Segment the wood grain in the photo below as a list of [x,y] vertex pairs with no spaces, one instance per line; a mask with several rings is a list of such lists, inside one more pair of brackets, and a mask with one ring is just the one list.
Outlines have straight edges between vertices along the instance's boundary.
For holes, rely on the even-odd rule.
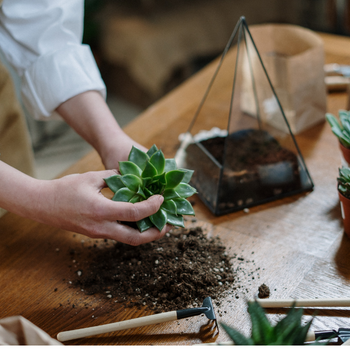
[[[262,283],[269,285],[272,299],[303,298],[350,298],[350,238],[343,233],[339,204],[336,189],[336,177],[341,161],[338,143],[327,124],[322,123],[296,137],[315,185],[314,191],[294,196],[252,208],[247,212],[242,211],[215,218],[198,198],[194,197],[197,218],[210,235],[219,235],[229,251],[243,259],[235,261],[239,287],[236,294],[229,295],[216,310],[219,322],[224,322],[248,334],[250,327],[245,301],[254,297]],[[0,219],[0,299],[1,303],[0,318],[16,315],[22,315],[53,337],[62,331],[95,326],[152,314],[144,309],[128,308],[99,296],[88,296],[68,283],[73,279],[79,267],[70,253],[72,248],[82,261],[89,259],[89,245],[97,243],[83,236],[36,223],[9,213]],[[125,128],[126,132],[137,141],[149,147],[154,143],[162,149],[167,157],[173,156],[179,144],[178,135],[186,131],[216,66],[214,62],[152,106]],[[211,323],[204,317],[198,317],[80,339],[65,343],[84,345],[185,345],[229,340],[223,330],[218,334]],[[317,314],[312,329],[350,327],[350,308],[316,308]],[[350,63],[350,39],[331,35],[320,35],[325,41],[326,63]],[[96,152],[92,152],[63,174],[104,169]],[[348,98],[345,93],[333,93],[328,95],[328,111],[334,113],[346,107]],[[270,320],[278,320],[286,311],[282,309],[268,309]],[[312,308],[306,310],[306,320],[316,311]]]

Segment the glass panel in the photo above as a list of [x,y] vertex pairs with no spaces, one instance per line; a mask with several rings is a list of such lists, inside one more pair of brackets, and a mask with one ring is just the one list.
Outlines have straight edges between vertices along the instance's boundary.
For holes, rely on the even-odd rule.
[[[244,19],[242,17],[237,24],[221,58],[216,71],[189,128],[190,141],[182,145],[187,168],[195,170],[193,177],[193,184],[199,192],[200,196],[214,213],[219,215],[267,202],[303,191],[308,191],[313,188],[313,184],[295,140],[279,100]],[[266,59],[272,72],[280,74],[280,80],[285,79],[285,57],[271,54]],[[287,95],[283,92],[283,84],[278,84],[278,92],[284,100],[284,105],[288,107]]]

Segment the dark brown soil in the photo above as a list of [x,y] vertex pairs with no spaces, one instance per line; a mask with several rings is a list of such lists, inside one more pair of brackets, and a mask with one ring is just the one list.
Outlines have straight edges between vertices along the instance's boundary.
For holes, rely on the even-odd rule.
[[258,293],[258,297],[261,298],[268,298],[270,295],[270,290],[268,286],[264,284],[262,284],[259,288]]
[[[201,305],[205,297],[210,296],[218,307],[225,295],[241,287],[236,276],[241,264],[246,262],[235,254],[230,257],[224,246],[218,237],[208,238],[200,226],[190,229],[174,229],[160,240],[136,247],[131,246],[120,243],[111,243],[91,246],[88,262],[77,272],[77,279],[71,283],[76,287],[88,294],[102,295],[114,302],[124,303],[126,307],[139,306],[146,306],[151,310],[158,312],[181,309]],[[79,260],[79,256],[72,250],[73,259]],[[236,259],[237,264],[234,268],[232,259]]]
[[[281,146],[276,139],[263,130],[246,129],[232,134],[226,137],[216,137],[204,140],[197,144],[188,145],[185,167],[195,171],[191,181],[192,185],[196,188],[201,198],[215,215],[221,215],[280,198],[290,193],[302,190],[297,156],[291,151]],[[224,168],[223,173],[208,156],[204,154],[203,148]]]

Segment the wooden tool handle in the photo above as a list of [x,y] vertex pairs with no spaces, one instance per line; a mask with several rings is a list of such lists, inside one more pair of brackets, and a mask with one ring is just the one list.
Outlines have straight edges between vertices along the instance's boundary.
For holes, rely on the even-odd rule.
[[66,341],[105,333],[128,329],[160,323],[176,320],[177,318],[177,311],[171,311],[163,313],[147,316],[142,317],[109,324],[97,326],[74,330],[66,331],[58,333],[57,338],[60,341]]
[[295,302],[295,306],[302,307],[350,307],[350,299],[283,299],[279,300],[261,299],[256,299],[261,306],[267,308],[288,307],[292,307]]

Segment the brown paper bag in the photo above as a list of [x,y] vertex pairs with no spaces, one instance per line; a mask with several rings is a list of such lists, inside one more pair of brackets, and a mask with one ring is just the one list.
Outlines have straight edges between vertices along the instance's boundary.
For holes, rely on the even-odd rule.
[[63,344],[52,338],[45,332],[23,317],[21,316],[14,316],[6,318],[0,320],[0,345],[63,345]]
[[[310,30],[295,25],[275,24],[254,25],[249,28],[254,41],[283,110],[293,133],[297,134],[325,120],[326,106],[326,92],[324,66],[324,49],[322,39],[315,33]],[[267,81],[262,69],[253,69],[255,76],[254,77],[258,92],[258,100],[264,120],[269,124],[280,130],[287,131],[286,125],[278,107],[276,100],[268,97],[259,90],[259,83],[263,80]],[[241,101],[241,109],[251,115],[256,115],[255,100],[251,77],[247,76],[243,86]],[[252,66],[261,64],[256,55]]]

